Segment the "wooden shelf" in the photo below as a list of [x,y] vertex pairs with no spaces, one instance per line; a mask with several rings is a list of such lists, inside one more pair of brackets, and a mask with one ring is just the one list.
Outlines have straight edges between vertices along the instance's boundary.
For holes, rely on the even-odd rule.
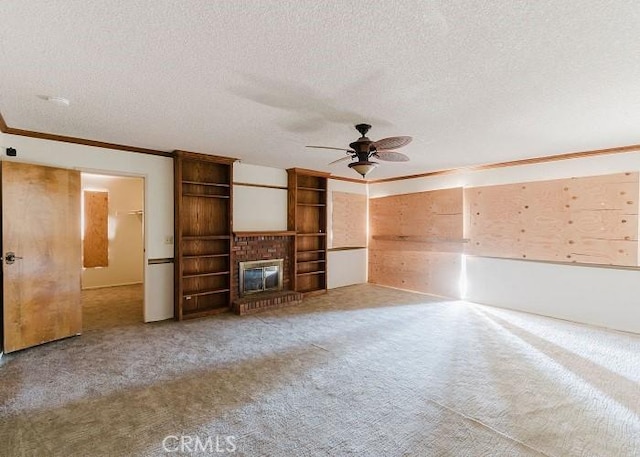
[[232,236],[228,235],[190,235],[188,236],[183,236],[182,239],[185,240],[230,240]]
[[298,190],[311,191],[322,192],[326,192],[326,189],[322,188],[307,187],[303,186],[298,186]]
[[184,278],[189,278],[206,277],[215,276],[226,275],[230,274],[230,271],[223,271],[219,272],[201,273],[192,274],[188,274],[181,276]]
[[318,259],[320,260],[306,260],[300,261],[299,259],[296,263],[298,264],[296,265],[309,264],[324,263],[327,261],[323,259]]
[[322,203],[297,203],[298,206],[309,207],[326,207],[326,204]]
[[197,297],[216,294],[230,292],[230,289],[217,289],[213,290],[209,290],[197,292],[190,293],[186,292],[183,292],[183,298],[192,297]]
[[221,254],[209,254],[189,255],[185,255],[181,258],[186,259],[192,259],[209,258],[213,258],[228,257],[231,255],[227,253],[223,253]]
[[239,232],[233,232],[235,237],[247,237],[268,236],[293,236],[297,233],[294,231],[243,231]]
[[300,250],[296,252],[299,254],[303,254],[320,253],[324,253],[325,251],[325,249],[321,249],[319,250]]
[[183,319],[192,319],[199,318],[222,313],[230,311],[230,307],[221,307],[217,308],[212,308],[205,310],[192,312],[188,312],[183,315]]
[[320,270],[316,271],[300,273],[296,273],[296,276],[306,276],[317,275],[326,273],[326,271],[324,270]]
[[313,237],[311,236],[321,237],[326,236],[326,233],[296,233],[298,234],[295,236],[301,237]]
[[183,180],[181,184],[197,185],[202,186],[208,186],[217,187],[230,188],[230,184],[218,183],[209,182],[197,181],[187,181]]
[[196,197],[201,198],[199,197],[209,198],[228,199],[231,197],[228,195],[217,195],[213,194],[195,193],[183,193],[182,195],[185,197]]

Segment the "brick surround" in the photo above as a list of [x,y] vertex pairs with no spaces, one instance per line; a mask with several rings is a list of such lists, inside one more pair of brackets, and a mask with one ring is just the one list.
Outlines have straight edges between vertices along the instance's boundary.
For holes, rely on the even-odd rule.
[[251,314],[267,310],[276,309],[284,307],[297,305],[303,300],[303,294],[291,291],[282,291],[278,292],[268,292],[262,293],[257,296],[252,296],[239,299],[233,301],[232,309],[236,314],[241,315]]
[[232,283],[231,298],[232,302],[240,298],[239,293],[239,270],[238,263],[246,261],[284,259],[283,276],[283,288],[285,291],[290,289],[291,280],[290,282],[291,263],[293,256],[293,238],[289,236],[234,236],[232,248],[231,264],[232,272]]

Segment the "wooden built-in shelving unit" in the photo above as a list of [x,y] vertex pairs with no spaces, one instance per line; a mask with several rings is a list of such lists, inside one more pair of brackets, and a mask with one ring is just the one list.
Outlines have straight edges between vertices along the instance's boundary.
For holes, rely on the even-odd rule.
[[231,275],[232,207],[232,169],[233,159],[175,150],[175,304],[175,318],[179,320],[213,314],[229,309],[230,305]]
[[296,233],[294,244],[294,260],[292,264],[292,270],[293,290],[307,294],[327,292],[327,272],[326,268],[327,254],[327,179],[330,174],[295,168],[288,170],[288,228]]

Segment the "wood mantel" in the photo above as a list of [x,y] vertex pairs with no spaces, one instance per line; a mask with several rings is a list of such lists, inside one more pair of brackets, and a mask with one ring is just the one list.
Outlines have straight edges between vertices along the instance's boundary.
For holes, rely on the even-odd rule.
[[296,232],[294,231],[240,231],[236,232],[232,232],[235,237],[248,237],[269,236],[295,236]]

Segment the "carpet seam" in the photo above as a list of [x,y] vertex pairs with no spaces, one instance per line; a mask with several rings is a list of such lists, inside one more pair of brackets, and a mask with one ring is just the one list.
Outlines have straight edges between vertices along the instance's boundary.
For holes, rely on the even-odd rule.
[[443,404],[435,400],[429,398],[427,400],[459,416],[476,423],[480,425],[509,440],[519,444],[527,448],[544,456],[549,457],[557,457],[556,455],[548,454],[536,448],[505,433],[500,431],[476,418],[469,416]]

